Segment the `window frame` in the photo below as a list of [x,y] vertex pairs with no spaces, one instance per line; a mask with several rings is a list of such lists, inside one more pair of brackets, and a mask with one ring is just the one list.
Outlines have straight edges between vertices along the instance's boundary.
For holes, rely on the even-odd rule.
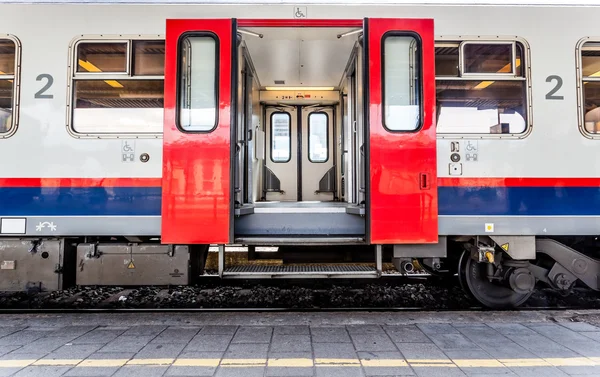
[[[507,77],[516,77],[516,64],[515,64],[517,57],[517,49],[515,41],[484,41],[464,40],[459,45],[459,77],[471,77],[476,80],[479,77],[494,77],[498,76],[500,80]],[[479,44],[494,45],[510,45],[511,47],[512,60],[511,65],[512,71],[510,72],[501,73],[497,72],[491,73],[466,72],[465,62],[466,63],[464,51],[467,45],[477,45]]]
[[[220,118],[219,117],[220,79],[220,40],[217,34],[207,31],[194,31],[190,32],[185,32],[180,35],[177,44],[176,79],[176,89],[175,124],[180,132],[192,134],[204,134],[211,133],[218,127]],[[185,39],[192,37],[209,37],[213,39],[215,43],[215,86],[214,90],[215,102],[215,121],[213,127],[207,130],[185,130],[181,125],[181,80],[182,74],[181,70],[182,46]]]
[[[270,160],[274,163],[289,163],[292,158],[292,118],[290,113],[286,111],[275,111],[270,114],[269,121],[269,145],[270,151],[269,156]],[[289,158],[285,161],[277,161],[273,160],[273,116],[277,114],[283,114],[287,115],[289,120],[288,124],[289,132]]]
[[[308,137],[307,154],[308,160],[312,163],[328,163],[330,156],[330,150],[329,143],[330,139],[329,130],[330,121],[328,112],[323,111],[316,111],[308,113],[308,120],[307,129]],[[311,124],[311,115],[324,114],[326,118],[326,148],[327,152],[326,159],[322,161],[313,161],[311,158],[311,134],[310,130]]]
[[20,116],[20,89],[21,67],[21,50],[22,48],[20,40],[14,35],[10,34],[0,34],[0,39],[12,41],[15,46],[15,51],[14,74],[0,75],[0,79],[7,80],[13,80],[12,91],[12,114],[11,127],[9,131],[0,133],[0,139],[6,139],[11,137],[17,132]]
[[[75,82],[79,80],[84,81],[95,80],[93,81],[112,80],[145,81],[164,81],[164,75],[134,75],[132,71],[133,57],[133,41],[141,40],[146,41],[165,41],[165,36],[161,34],[130,34],[108,35],[80,35],[72,39],[69,48],[69,61],[67,83],[67,93],[66,114],[67,118],[66,127],[68,134],[75,138],[82,139],[113,139],[117,138],[150,139],[159,139],[163,137],[163,132],[150,133],[134,132],[124,132],[120,133],[110,132],[105,133],[101,132],[87,133],[79,132],[74,129],[73,116],[75,105]],[[104,72],[101,74],[89,72],[77,72],[78,60],[78,46],[84,43],[127,43],[126,68],[126,72]]]
[[[380,53],[381,65],[381,95],[382,109],[381,122],[383,127],[387,132],[394,133],[416,133],[420,132],[424,124],[424,107],[423,100],[424,96],[423,69],[423,63],[422,38],[418,33],[410,31],[397,31],[395,30],[384,33],[381,39]],[[418,48],[419,54],[417,54],[416,64],[419,68],[418,81],[420,84],[418,90],[418,95],[419,99],[418,103],[419,109],[419,121],[417,126],[412,130],[393,130],[387,127],[386,122],[386,105],[385,96],[386,92],[385,77],[385,40],[390,37],[411,37],[415,39]]]
[[[524,132],[516,134],[512,133],[504,134],[448,133],[439,132],[436,125],[436,138],[441,139],[523,139],[529,136],[532,132],[534,123],[532,107],[531,60],[530,45],[524,38],[517,36],[490,36],[448,35],[435,36],[434,47],[444,44],[454,43],[458,45],[459,53],[459,63],[458,72],[459,76],[435,76],[436,86],[436,94],[437,92],[437,81],[449,81],[453,80],[464,81],[480,80],[483,81],[525,81],[525,100],[526,128]],[[462,49],[461,45],[469,42],[476,44],[505,44],[508,42],[513,42],[515,48],[513,58],[516,62],[517,55],[516,54],[517,44],[521,45],[523,49],[521,58],[522,76],[516,76],[516,67],[513,63],[513,74],[500,73],[482,74],[463,73],[462,53]],[[437,110],[435,116],[437,125]]]
[[585,128],[585,105],[584,81],[596,82],[600,82],[600,77],[593,77],[583,76],[583,63],[582,54],[585,43],[600,43],[600,37],[589,37],[584,37],[579,40],[576,45],[576,76],[577,98],[577,109],[578,127],[581,134],[586,138],[593,140],[600,140],[600,133],[595,134],[588,132]]

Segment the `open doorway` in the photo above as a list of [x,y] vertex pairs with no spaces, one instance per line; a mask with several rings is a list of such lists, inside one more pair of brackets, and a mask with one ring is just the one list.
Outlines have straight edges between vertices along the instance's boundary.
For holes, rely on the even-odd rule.
[[[366,193],[364,184],[366,127],[364,120],[362,90],[363,63],[362,28],[316,27],[257,27],[238,29],[238,82],[237,124],[235,128],[235,236],[282,235],[340,235],[365,236],[364,210]],[[315,213],[324,220],[324,224],[315,224]],[[278,233],[273,227],[282,229]]]

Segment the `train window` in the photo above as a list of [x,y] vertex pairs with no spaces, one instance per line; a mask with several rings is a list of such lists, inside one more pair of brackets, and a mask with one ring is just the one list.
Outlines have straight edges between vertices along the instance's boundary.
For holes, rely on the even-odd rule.
[[213,130],[216,126],[217,118],[217,94],[216,90],[217,84],[216,40],[212,37],[204,36],[191,36],[183,39],[181,46],[180,88],[179,123],[182,129],[186,131],[205,132]]
[[76,69],[72,76],[73,82],[71,89],[72,97],[71,129],[77,134],[94,135],[121,134],[161,134],[163,128],[164,86],[164,62],[165,46],[163,40],[135,40],[113,41],[80,41],[76,46]]
[[329,125],[327,113],[321,112],[314,112],[309,115],[308,122],[308,160],[314,163],[322,163],[327,161],[329,156],[329,147],[328,133]]
[[414,37],[405,35],[391,35],[384,38],[383,55],[383,70],[384,126],[391,131],[414,131],[420,127],[420,61],[419,57],[420,51],[419,43]]
[[501,73],[514,74],[513,55],[513,51],[515,47],[515,43],[487,43],[465,42],[461,44],[462,50],[462,60],[463,68],[462,72],[465,74],[497,74]]
[[458,42],[436,42],[435,52],[436,70],[437,134],[523,134],[528,130],[527,101],[527,78],[524,72],[524,46],[519,42]]
[[581,59],[582,92],[583,127],[584,133],[598,135],[600,134],[600,42],[588,42],[583,44],[581,51]]
[[271,114],[270,126],[271,132],[271,161],[278,163],[285,163],[290,161],[291,157],[291,117],[289,113],[285,112],[276,112]]
[[17,44],[12,39],[0,38],[0,137],[6,137],[11,136],[16,126],[15,117],[16,109],[17,73]]
[[89,43],[80,43],[77,47],[77,60],[78,58],[77,72],[104,73],[126,73],[128,68],[127,61],[127,56],[128,42],[107,43],[95,42]]

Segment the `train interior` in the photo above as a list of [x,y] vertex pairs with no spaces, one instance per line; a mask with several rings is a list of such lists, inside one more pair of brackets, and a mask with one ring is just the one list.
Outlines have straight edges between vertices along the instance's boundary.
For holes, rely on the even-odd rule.
[[363,30],[346,28],[268,28],[239,30],[237,118],[234,137],[235,143],[235,241],[268,237],[308,237],[328,236],[329,242],[339,241],[362,242],[365,234],[365,130],[363,121],[362,80],[363,70],[361,38]]

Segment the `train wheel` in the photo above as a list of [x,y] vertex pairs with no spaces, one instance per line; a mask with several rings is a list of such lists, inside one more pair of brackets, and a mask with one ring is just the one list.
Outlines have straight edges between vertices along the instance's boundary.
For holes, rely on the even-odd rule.
[[[499,282],[490,281],[487,276],[488,263],[478,263],[470,257],[469,251],[465,251],[461,256],[459,263],[458,276],[462,288],[478,301],[485,306],[494,309],[506,309],[515,308],[526,302],[533,293],[533,289],[528,289],[525,291],[517,292],[510,287]],[[516,279],[521,279],[519,274]],[[531,284],[527,281],[527,285]]]

